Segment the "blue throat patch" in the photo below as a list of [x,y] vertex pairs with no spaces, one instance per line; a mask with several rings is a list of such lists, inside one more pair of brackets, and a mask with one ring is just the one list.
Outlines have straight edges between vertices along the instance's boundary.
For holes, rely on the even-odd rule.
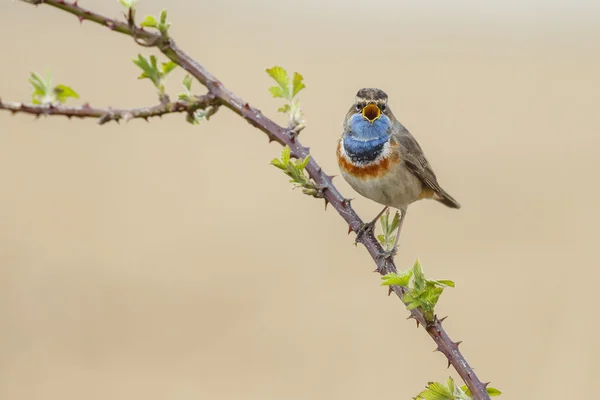
[[385,143],[389,141],[390,120],[387,116],[383,115],[372,124],[363,118],[361,114],[354,114],[350,120],[350,130],[344,134],[342,141],[343,146],[346,153],[352,162],[363,163],[373,162],[382,153]]

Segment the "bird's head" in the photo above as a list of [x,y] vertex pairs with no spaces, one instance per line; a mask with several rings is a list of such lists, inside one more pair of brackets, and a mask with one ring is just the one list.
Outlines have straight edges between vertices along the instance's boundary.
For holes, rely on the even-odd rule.
[[388,96],[383,90],[375,88],[363,88],[357,92],[355,100],[346,117],[346,131],[365,137],[378,136],[388,132],[391,125],[392,115],[387,104],[388,100]]

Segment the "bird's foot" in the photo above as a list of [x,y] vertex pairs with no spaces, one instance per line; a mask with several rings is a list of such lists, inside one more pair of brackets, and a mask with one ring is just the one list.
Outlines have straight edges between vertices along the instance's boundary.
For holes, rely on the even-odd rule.
[[356,245],[363,236],[373,231],[375,226],[376,221],[374,221],[367,223],[363,223],[363,224],[358,230],[356,234],[355,245]]
[[397,246],[396,246],[391,250],[384,250],[380,253],[377,256],[377,269],[376,271],[380,273],[384,273],[387,262],[392,262],[394,257],[397,253]]

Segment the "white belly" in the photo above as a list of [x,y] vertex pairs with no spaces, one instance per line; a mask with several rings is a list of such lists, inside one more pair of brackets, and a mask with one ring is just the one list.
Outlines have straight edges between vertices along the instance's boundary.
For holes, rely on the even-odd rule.
[[422,191],[422,182],[415,176],[404,166],[394,167],[392,171],[380,177],[361,179],[349,174],[342,169],[341,170],[342,175],[354,190],[360,194],[380,204],[400,209],[405,207],[418,199]]

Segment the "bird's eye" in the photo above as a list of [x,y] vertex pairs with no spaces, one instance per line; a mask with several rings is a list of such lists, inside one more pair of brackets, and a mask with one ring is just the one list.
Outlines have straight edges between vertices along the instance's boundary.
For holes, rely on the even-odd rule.
[[385,104],[382,104],[380,108],[382,112],[385,112],[387,107],[386,106]]
[[357,103],[355,107],[357,111],[361,111],[362,109],[362,108],[360,104],[361,103]]

